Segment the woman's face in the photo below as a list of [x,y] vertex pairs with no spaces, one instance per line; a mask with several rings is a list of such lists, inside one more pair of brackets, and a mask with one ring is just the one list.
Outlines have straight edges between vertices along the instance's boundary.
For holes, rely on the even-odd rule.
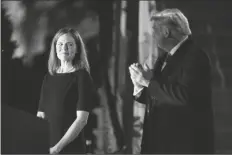
[[75,41],[73,37],[69,34],[64,34],[60,36],[57,41],[56,46],[56,53],[59,60],[64,61],[72,61],[74,59],[76,52],[77,54],[77,49]]

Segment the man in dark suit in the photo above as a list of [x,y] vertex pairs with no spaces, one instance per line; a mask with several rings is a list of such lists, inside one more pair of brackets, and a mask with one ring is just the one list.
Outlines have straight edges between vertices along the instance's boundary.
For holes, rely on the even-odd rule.
[[166,9],[151,16],[154,38],[157,43],[159,48],[166,52],[158,60],[153,70],[149,69],[146,65],[142,66],[138,64],[132,64],[129,69],[134,87],[134,97],[140,102],[146,105],[146,111],[143,130],[143,138],[141,146],[141,153],[147,154],[152,153],[163,153],[167,154],[174,153],[188,153],[192,154],[197,153],[213,153],[214,146],[213,117],[211,102],[211,74],[210,61],[206,53],[204,52],[194,44],[190,37],[191,33],[187,19],[179,9]]

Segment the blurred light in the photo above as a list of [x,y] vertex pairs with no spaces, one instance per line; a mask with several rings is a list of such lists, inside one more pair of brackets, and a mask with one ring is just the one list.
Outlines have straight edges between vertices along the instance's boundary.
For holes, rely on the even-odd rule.
[[120,24],[121,22],[120,27],[122,37],[126,37],[126,25],[127,15],[125,10],[126,10],[127,5],[127,1],[122,1],[121,6],[122,10],[121,13],[121,17],[120,21],[121,19]]
[[23,56],[26,49],[26,46],[25,41],[22,36],[22,28],[21,26],[22,24],[25,20],[26,13],[26,9],[22,2],[20,1],[3,1],[2,4],[4,10],[5,8],[6,12],[5,16],[8,18],[12,25],[12,28],[11,41],[16,43],[16,47],[17,47],[14,52],[13,57],[14,58],[18,57],[22,57]]

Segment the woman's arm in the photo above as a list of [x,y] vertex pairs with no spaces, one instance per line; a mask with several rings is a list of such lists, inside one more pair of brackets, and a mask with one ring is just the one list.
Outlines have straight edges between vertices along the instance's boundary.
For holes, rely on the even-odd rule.
[[50,154],[59,153],[62,149],[76,138],[82,130],[87,123],[89,112],[83,111],[78,111],[76,112],[77,116],[75,120],[64,135],[61,139],[54,147],[50,148]]

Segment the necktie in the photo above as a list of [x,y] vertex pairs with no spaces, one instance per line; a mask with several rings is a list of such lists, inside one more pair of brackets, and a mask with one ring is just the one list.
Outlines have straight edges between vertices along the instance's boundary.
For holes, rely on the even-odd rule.
[[159,57],[155,66],[155,74],[160,74],[163,66],[167,58],[168,54],[169,53],[165,53],[165,54]]
[[167,54],[162,65],[161,72],[167,64],[170,59],[171,56],[168,52]]

